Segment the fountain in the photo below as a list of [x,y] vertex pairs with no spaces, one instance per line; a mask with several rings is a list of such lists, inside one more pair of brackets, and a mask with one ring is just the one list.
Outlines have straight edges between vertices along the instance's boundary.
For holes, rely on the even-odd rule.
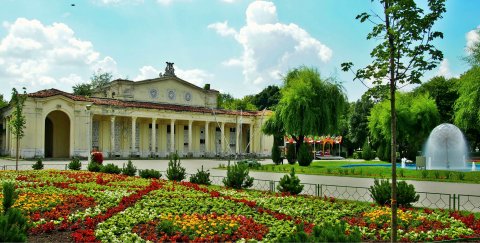
[[468,169],[465,157],[467,153],[467,146],[463,135],[459,128],[454,125],[446,123],[439,125],[432,130],[426,144],[425,155],[427,158],[427,169],[451,170],[449,169],[458,170],[463,170]]
[[401,168],[406,168],[406,161],[407,159],[406,158],[402,158],[401,161]]
[[472,162],[472,166],[471,171],[476,171],[476,167],[475,162]]

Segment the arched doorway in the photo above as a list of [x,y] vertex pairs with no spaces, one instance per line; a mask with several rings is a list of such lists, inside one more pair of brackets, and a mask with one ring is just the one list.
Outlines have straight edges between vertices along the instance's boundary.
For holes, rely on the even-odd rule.
[[45,157],[56,158],[66,158],[70,157],[70,120],[66,113],[57,110],[49,113],[45,119]]

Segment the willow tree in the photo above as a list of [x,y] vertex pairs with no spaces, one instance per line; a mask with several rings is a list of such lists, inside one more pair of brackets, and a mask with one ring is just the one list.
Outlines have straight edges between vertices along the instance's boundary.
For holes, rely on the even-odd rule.
[[[371,32],[367,35],[367,39],[380,43],[369,53],[373,60],[369,65],[354,72],[356,79],[372,81],[375,87],[381,90],[388,86],[391,111],[391,150],[392,172],[392,199],[391,242],[397,242],[397,221],[396,156],[396,124],[395,93],[398,88],[403,85],[419,83],[423,73],[436,67],[443,58],[442,52],[436,49],[432,42],[438,38],[443,38],[443,33],[432,30],[435,22],[440,19],[445,11],[445,0],[428,0],[429,13],[425,13],[423,9],[419,8],[414,0],[378,0],[383,13],[361,13],[356,18],[363,22],[368,21],[374,25]],[[342,63],[342,71],[352,70],[352,62]]]
[[264,127],[264,132],[274,135],[276,133],[283,132],[291,136],[296,142],[297,152],[306,135],[313,135],[332,134],[338,130],[338,124],[346,103],[346,97],[340,84],[334,82],[330,79],[322,79],[318,71],[313,68],[302,67],[292,70],[284,77],[284,85],[281,90],[281,98],[273,116],[267,122]]

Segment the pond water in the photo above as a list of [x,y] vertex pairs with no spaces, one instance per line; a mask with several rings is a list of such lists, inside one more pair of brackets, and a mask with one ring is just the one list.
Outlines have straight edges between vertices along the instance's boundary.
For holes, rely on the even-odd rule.
[[[353,164],[341,166],[342,168],[346,168],[365,167],[386,167],[390,168],[391,166],[391,164],[384,163],[386,164]],[[467,162],[467,168],[463,169],[456,169],[453,171],[460,171],[467,172],[471,171],[472,164],[471,162]],[[406,165],[405,169],[415,170],[417,168],[416,167],[415,163],[411,164],[406,164]],[[480,162],[477,162],[476,165],[476,171],[480,171]],[[397,163],[397,169],[401,169],[401,163]]]

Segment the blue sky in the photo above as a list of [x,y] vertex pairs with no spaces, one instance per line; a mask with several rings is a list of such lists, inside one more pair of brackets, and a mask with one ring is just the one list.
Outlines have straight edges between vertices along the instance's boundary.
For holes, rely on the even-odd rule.
[[[200,86],[209,82],[212,88],[240,97],[258,92],[270,84],[281,85],[281,78],[289,69],[304,65],[316,67],[324,77],[335,76],[343,83],[350,101],[357,100],[366,89],[362,84],[352,81],[353,76],[340,70],[341,62],[352,61],[359,67],[368,64],[370,51],[375,44],[365,38],[372,26],[368,24],[362,24],[355,20],[355,16],[364,11],[376,10],[377,6],[369,0],[304,0],[294,1],[194,0],[36,0],[1,0],[0,17],[0,93],[9,98],[12,87],[27,87],[28,93],[52,87],[70,92],[73,85],[88,81],[92,73],[99,68],[113,73],[115,78],[138,80],[155,77],[164,70],[166,61],[174,62],[177,76]],[[465,47],[480,39],[475,31],[480,25],[480,1],[462,0],[451,0],[446,2],[447,12],[435,28],[444,33],[444,39],[436,42],[437,47],[444,52],[445,60],[438,68],[425,75],[425,81],[436,75],[458,76],[469,68],[460,58],[466,55]],[[418,1],[421,6],[425,5],[425,1]]]

